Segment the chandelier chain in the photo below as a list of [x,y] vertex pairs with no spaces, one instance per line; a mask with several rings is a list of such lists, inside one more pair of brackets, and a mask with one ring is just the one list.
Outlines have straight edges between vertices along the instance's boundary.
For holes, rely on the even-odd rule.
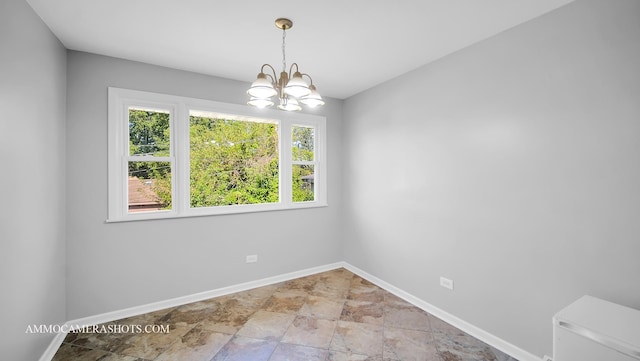
[[282,62],[283,72],[286,72],[286,58],[285,45],[286,31],[286,27],[283,27],[282,44],[282,57],[283,61]]

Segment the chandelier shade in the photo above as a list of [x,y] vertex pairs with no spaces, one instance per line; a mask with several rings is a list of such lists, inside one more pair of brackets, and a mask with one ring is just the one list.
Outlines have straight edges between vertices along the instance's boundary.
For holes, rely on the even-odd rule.
[[286,94],[297,98],[305,96],[310,94],[310,89],[306,82],[304,81],[300,72],[296,71],[293,76],[289,80],[284,90]]
[[268,98],[273,96],[278,93],[274,87],[272,82],[268,80],[265,73],[260,73],[257,78],[252,84],[250,88],[247,92],[251,97],[262,98]]
[[[278,108],[287,111],[301,111],[300,103],[312,108],[325,104],[317,90],[310,75],[299,71],[297,63],[292,63],[287,73],[285,45],[286,30],[291,28],[294,24],[290,19],[280,18],[275,21],[276,27],[283,30],[282,41],[282,71],[279,77],[276,76],[276,72],[274,67],[268,64],[262,65],[260,72],[255,80],[247,91],[250,98],[247,104],[261,108],[273,106],[275,102],[270,99],[277,94],[278,100]],[[272,74],[264,73],[268,69]],[[309,84],[304,78],[309,78]]]
[[251,97],[247,104],[260,108],[264,108],[273,106],[274,105],[273,101],[270,100],[270,98]]
[[325,104],[320,95],[317,91],[314,85],[313,84],[309,86],[310,92],[307,96],[301,97],[300,102],[309,107],[314,108]]
[[287,98],[282,101],[281,102],[278,106],[279,109],[287,111],[299,111],[302,109],[299,104],[295,98]]

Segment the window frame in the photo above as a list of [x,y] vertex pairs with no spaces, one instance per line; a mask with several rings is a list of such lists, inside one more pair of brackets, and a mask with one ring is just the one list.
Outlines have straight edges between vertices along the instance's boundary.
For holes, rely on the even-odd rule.
[[[224,103],[215,101],[112,87],[108,87],[108,215],[107,222],[114,222],[233,214],[294,209],[301,209],[327,206],[326,120],[324,116],[301,113],[291,113],[268,109],[258,109],[244,105]],[[279,202],[273,203],[250,204],[191,208],[190,203],[190,156],[189,131],[191,110],[233,115],[249,120],[258,119],[274,121],[278,122],[279,186]],[[128,153],[128,137],[129,107],[144,107],[170,111],[170,157],[149,158],[154,161],[170,161],[172,165],[171,173],[172,195],[172,209],[146,212],[128,212],[128,162],[131,157]],[[294,126],[314,127],[314,196],[315,201],[293,202],[292,195],[292,130]],[[136,156],[136,160],[146,161],[141,157]]]

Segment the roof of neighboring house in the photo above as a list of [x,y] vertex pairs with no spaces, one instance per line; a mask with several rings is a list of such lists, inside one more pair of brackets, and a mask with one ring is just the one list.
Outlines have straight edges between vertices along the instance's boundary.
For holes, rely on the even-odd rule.
[[158,196],[152,189],[152,180],[142,179],[135,177],[128,177],[128,200],[129,206],[151,206],[155,205],[160,206],[161,204],[160,200]]

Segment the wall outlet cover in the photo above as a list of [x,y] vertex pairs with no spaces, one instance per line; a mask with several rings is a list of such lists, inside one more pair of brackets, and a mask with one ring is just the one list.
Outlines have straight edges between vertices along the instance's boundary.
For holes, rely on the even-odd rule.
[[446,277],[440,277],[440,284],[441,286],[450,290],[453,290],[454,287],[453,280],[445,278]]
[[256,255],[247,255],[246,258],[246,263],[254,263],[258,262],[258,256]]

